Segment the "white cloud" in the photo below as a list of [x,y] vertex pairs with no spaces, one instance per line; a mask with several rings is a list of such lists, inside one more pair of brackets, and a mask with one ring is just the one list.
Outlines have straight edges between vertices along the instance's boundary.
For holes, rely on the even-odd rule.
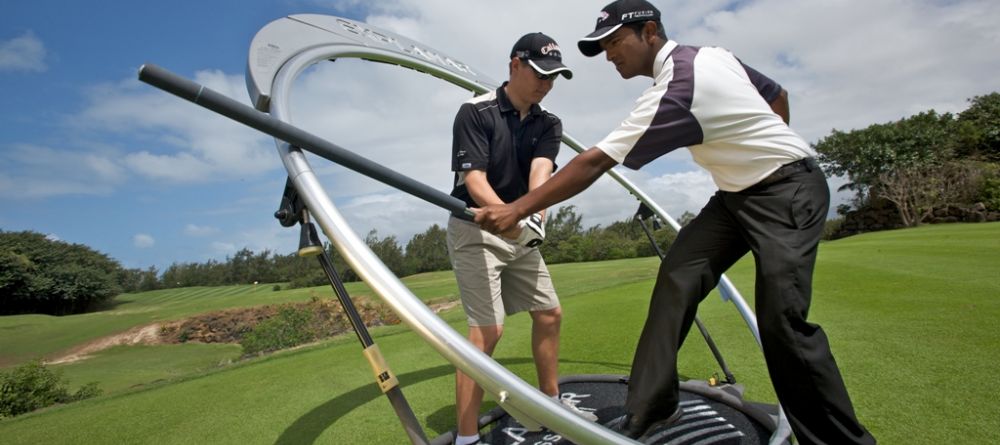
[[[699,170],[653,175],[643,171],[634,171],[616,166],[617,171],[636,187],[647,195],[671,217],[676,220],[685,212],[697,213],[717,189],[709,174],[703,170]],[[553,211],[559,207],[571,205],[575,206],[577,215],[582,215],[582,224],[586,227],[597,225],[606,225],[612,222],[631,219],[638,208],[640,202],[616,181],[609,177],[603,177],[585,191],[573,198],[554,207]]]
[[212,178],[211,174],[213,170],[212,166],[203,160],[187,152],[183,152],[175,154],[161,155],[153,154],[146,151],[125,155],[125,162],[135,173],[153,179],[159,179],[177,182],[205,182],[208,178]]
[[444,228],[447,224],[448,212],[411,196],[398,192],[390,192],[382,194],[372,194],[352,199],[341,205],[339,209],[353,229],[364,239],[370,229],[376,230],[380,239],[394,235],[402,248],[407,243],[415,234],[422,233],[434,224]]
[[709,13],[705,19],[705,25],[683,30],[681,38],[692,44],[718,44],[731,49],[747,63],[775,78],[789,90],[792,104],[792,125],[810,141],[826,136],[833,128],[848,130],[894,120],[933,108],[940,112],[956,112],[965,108],[967,98],[1000,89],[1000,82],[994,74],[1000,69],[1000,58],[990,56],[1000,45],[1000,31],[995,25],[1000,18],[1000,3],[984,0],[939,2],[931,1],[882,0],[865,3],[863,7],[851,2],[797,2],[786,0],[762,0],[749,3],[737,10]]
[[272,219],[269,224],[257,226],[253,225],[218,234],[213,242],[209,244],[213,259],[221,255],[225,256],[233,254],[242,248],[247,248],[256,253],[260,253],[267,250],[274,254],[284,255],[297,250],[299,238],[298,226],[291,228],[282,227]]
[[123,182],[126,176],[122,167],[112,160],[114,156],[98,152],[82,152],[66,149],[57,149],[46,146],[30,144],[13,144],[0,153],[1,165],[0,170],[0,197],[20,199],[40,198],[64,195],[105,195],[111,193],[115,187]]
[[184,228],[183,233],[186,235],[196,237],[201,237],[210,236],[219,233],[220,230],[216,227],[206,226],[201,226],[193,224],[187,224]]
[[133,245],[136,247],[141,249],[154,247],[155,243],[155,239],[150,235],[142,233],[138,233],[133,236]]
[[229,243],[219,242],[218,241],[210,243],[210,247],[213,253],[218,254],[226,254],[235,253],[237,249],[235,244]]
[[[181,99],[130,79],[118,84],[95,87],[90,93],[91,102],[75,121],[78,127],[94,128],[126,135],[136,140],[124,160],[125,165],[140,176],[177,183],[203,183],[252,176],[275,169],[278,165],[271,138],[259,132]],[[223,94],[246,103],[245,83],[242,75],[227,75],[219,71],[208,70],[196,73],[193,80]]]
[[20,71],[41,72],[46,71],[47,67],[45,61],[46,51],[44,43],[39,39],[30,31],[22,35],[9,40],[0,40],[0,72],[5,71]]

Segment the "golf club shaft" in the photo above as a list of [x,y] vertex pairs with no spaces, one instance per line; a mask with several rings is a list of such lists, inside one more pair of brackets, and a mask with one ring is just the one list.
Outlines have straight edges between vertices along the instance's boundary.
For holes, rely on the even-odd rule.
[[156,65],[146,64],[139,68],[138,76],[139,80],[279,139],[369,177],[450,211],[454,216],[471,221],[474,213],[466,207],[464,202],[443,192],[381,165],[288,123],[284,122],[190,80],[177,75]]

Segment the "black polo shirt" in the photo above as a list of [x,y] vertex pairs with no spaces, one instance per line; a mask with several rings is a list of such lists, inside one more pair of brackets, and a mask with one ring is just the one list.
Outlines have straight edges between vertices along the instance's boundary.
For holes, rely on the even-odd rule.
[[470,195],[464,183],[462,172],[473,170],[484,170],[490,185],[502,200],[509,203],[527,193],[531,161],[537,157],[549,158],[554,163],[560,147],[562,130],[559,118],[535,104],[531,108],[529,114],[522,120],[504,90],[506,83],[494,91],[474,98],[461,106],[455,118],[453,129],[452,169],[455,173],[454,186],[451,195],[462,200],[470,207],[481,207]]

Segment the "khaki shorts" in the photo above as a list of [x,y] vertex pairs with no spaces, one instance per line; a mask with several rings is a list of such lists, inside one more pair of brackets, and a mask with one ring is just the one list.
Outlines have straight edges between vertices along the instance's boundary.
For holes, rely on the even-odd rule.
[[548,270],[537,248],[528,248],[480,229],[477,224],[452,217],[449,221],[447,231],[447,246],[463,304],[470,326],[503,325],[504,316],[523,311],[538,311],[559,308],[559,300],[554,290]]

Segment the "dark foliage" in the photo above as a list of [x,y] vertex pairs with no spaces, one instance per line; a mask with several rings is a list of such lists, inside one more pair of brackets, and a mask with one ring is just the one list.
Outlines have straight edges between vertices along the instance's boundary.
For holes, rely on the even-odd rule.
[[49,239],[43,234],[29,231],[17,232],[0,232],[0,314],[39,313],[59,315],[83,312],[108,301],[121,292],[120,282],[122,271],[120,264],[106,255],[81,244],[75,244]]
[[[950,205],[970,205],[980,202],[988,209],[996,209],[997,164],[1000,160],[1000,92],[971,98],[969,108],[955,116],[948,113],[939,114],[931,110],[892,122],[872,125],[866,128],[847,132],[835,130],[814,145],[827,174],[846,177],[849,181],[843,188],[854,191],[853,206],[856,211],[866,209],[878,202],[888,201],[897,207],[904,226],[920,225],[935,208]],[[850,209],[838,209],[838,214],[847,215]]]
[[435,224],[426,231],[413,237],[406,245],[405,264],[405,271],[410,274],[444,270],[449,270],[451,266],[446,243],[446,230]]

